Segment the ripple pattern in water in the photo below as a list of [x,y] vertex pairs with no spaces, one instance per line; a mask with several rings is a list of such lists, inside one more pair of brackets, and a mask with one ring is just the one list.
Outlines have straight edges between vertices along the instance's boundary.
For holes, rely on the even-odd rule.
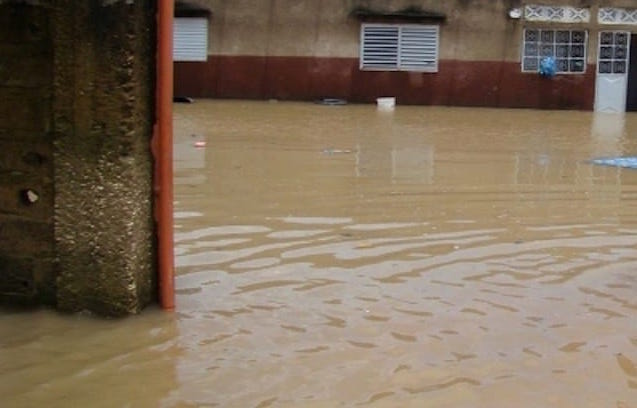
[[30,315],[12,312],[0,313],[0,390],[4,406],[79,406],[326,407],[349,406],[392,407],[637,407],[637,171],[590,164],[591,158],[634,155],[637,150],[637,116],[613,117],[582,112],[547,112],[398,106],[394,112],[377,112],[373,106],[357,105],[330,107],[299,103],[223,101],[201,101],[175,107],[175,225],[178,311],[172,316],[153,310],[121,322],[40,312]]
[[[385,224],[312,224],[307,234],[301,233],[308,223],[277,219],[262,227],[263,233],[245,233],[246,241],[214,250],[195,249],[178,257],[178,264],[189,271],[178,278],[180,308],[189,312],[181,319],[185,328],[209,320],[208,330],[188,330],[198,339],[191,352],[220,357],[192,362],[187,371],[193,380],[214,360],[216,368],[213,382],[241,406],[267,390],[277,404],[293,406],[301,401],[350,401],[391,406],[417,405],[428,398],[462,406],[479,406],[480,396],[491,393],[484,407],[502,399],[525,406],[520,394],[539,387],[545,392],[534,396],[544,404],[579,404],[591,407],[590,395],[580,390],[581,397],[565,392],[590,381],[590,372],[605,366],[615,374],[614,380],[597,382],[597,402],[607,401],[610,394],[630,396],[635,380],[630,377],[633,362],[619,351],[634,351],[637,276],[637,236],[602,224],[549,228],[538,227],[518,228],[515,241],[508,228],[470,229],[458,224]],[[222,341],[206,344],[212,331],[226,334]],[[188,247],[188,240],[177,244]]]
[[[205,182],[179,184],[179,209],[203,214],[181,222],[177,241],[181,316],[180,325],[190,335],[187,363],[182,368],[184,395],[226,406],[355,406],[405,407],[584,406],[629,405],[634,402],[637,323],[637,236],[636,221],[637,175],[625,170],[591,166],[590,157],[619,154],[637,147],[627,133],[637,122],[630,116],[620,129],[591,114],[403,107],[385,116],[360,105],[320,111],[303,104],[249,104],[238,103],[210,103],[221,130],[183,126],[209,141],[200,171],[206,175]],[[234,124],[224,116],[241,109],[251,109],[241,124]],[[180,174],[188,181],[195,172],[186,168]],[[187,384],[210,381],[210,389]]]

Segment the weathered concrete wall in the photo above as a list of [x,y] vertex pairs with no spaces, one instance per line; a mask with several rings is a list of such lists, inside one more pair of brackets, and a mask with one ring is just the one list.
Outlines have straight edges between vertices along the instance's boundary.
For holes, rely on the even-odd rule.
[[[350,16],[350,11],[359,6],[382,10],[399,10],[414,6],[446,14],[447,18],[441,26],[440,58],[444,60],[477,61],[506,61],[519,62],[520,46],[523,24],[520,20],[512,20],[507,17],[508,10],[525,4],[568,5],[591,8],[591,15],[596,17],[597,7],[637,7],[635,0],[392,0],[238,0],[230,2],[222,0],[180,0],[184,3],[210,10],[212,16],[209,28],[209,55],[325,57],[358,58],[360,22]],[[561,27],[588,28],[592,25],[567,24]],[[595,50],[591,49],[589,63],[595,63]]]
[[0,301],[16,303],[46,303],[51,304],[55,302],[55,282],[53,244],[53,166],[51,120],[52,43],[50,36],[50,16],[45,8],[19,4],[8,5],[0,2]]
[[[89,310],[104,315],[120,315],[137,312],[153,298],[155,293],[154,232],[152,209],[152,159],[150,148],[154,112],[155,2],[151,0],[119,1],[44,0],[27,2],[0,0],[0,300],[15,303],[45,303],[70,311]],[[36,193],[38,201],[30,203]]]
[[[544,108],[592,109],[595,90],[595,67],[598,28],[594,19],[600,6],[635,7],[635,0],[448,0],[239,0],[230,2],[221,0],[182,0],[188,4],[208,9],[211,13],[209,29],[209,59],[205,63],[183,62],[175,63],[175,94],[200,97],[243,98],[271,98],[308,100],[327,96],[344,98],[356,102],[371,102],[380,95],[397,95],[399,103]],[[360,35],[361,22],[349,13],[358,6],[390,11],[413,7],[445,14],[447,18],[440,26],[440,63],[438,73],[363,71],[359,69]],[[559,75],[549,81],[543,80],[533,73],[522,73],[520,58],[524,27],[548,27],[546,23],[537,23],[507,18],[508,9],[527,4],[568,5],[589,7],[593,18],[590,24],[562,24],[548,25],[557,28],[588,30],[587,65],[585,74]]]
[[57,296],[59,309],[75,311],[85,309],[113,315],[137,312],[150,301],[154,291],[152,200],[152,160],[149,148],[152,131],[153,104],[154,28],[154,3],[150,0],[122,1],[87,1],[59,0],[55,6],[54,104],[53,111],[55,138],[55,250],[59,264]]

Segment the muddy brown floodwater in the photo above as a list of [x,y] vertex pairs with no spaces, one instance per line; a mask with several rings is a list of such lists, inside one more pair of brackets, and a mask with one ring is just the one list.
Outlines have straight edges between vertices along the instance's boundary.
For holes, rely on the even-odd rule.
[[593,113],[398,106],[394,112],[380,112],[370,105],[324,106],[307,103],[225,101],[198,101],[191,105],[175,105],[175,161],[177,312],[168,314],[153,310],[122,321],[106,321],[80,316],[61,316],[48,311],[0,314],[0,391],[4,406],[58,406],[347,407],[637,407],[637,170],[593,166],[590,158],[637,154],[637,115],[596,117]]

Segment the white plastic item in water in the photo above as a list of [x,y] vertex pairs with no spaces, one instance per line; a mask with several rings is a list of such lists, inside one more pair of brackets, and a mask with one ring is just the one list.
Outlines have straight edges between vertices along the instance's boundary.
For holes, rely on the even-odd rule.
[[395,97],[380,97],[378,98],[377,99],[377,108],[380,110],[393,110],[395,106]]

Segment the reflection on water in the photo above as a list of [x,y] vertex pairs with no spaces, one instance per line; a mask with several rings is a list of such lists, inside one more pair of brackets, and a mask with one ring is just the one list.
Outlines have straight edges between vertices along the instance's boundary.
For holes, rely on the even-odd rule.
[[589,165],[591,157],[635,154],[637,150],[637,116],[599,118],[590,113],[403,107],[381,114],[371,105],[328,107],[310,104],[202,101],[176,107],[175,136],[177,311],[173,316],[151,311],[119,323],[41,313],[30,315],[7,313],[0,316],[0,390],[11,405],[102,406],[319,407],[350,406],[399,407],[534,407],[538,406],[637,407],[637,171]]

